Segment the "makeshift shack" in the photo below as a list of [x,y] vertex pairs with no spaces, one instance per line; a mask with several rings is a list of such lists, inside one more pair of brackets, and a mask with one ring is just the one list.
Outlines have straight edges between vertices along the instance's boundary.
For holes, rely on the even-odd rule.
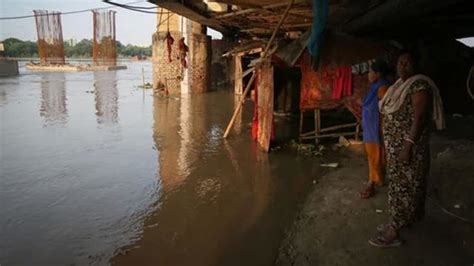
[[[225,37],[240,42],[244,40],[260,41],[266,44],[271,43],[276,36],[278,45],[272,45],[269,53],[274,54],[270,60],[254,62],[257,82],[256,113],[253,118],[258,120],[257,129],[265,133],[254,133],[264,150],[268,150],[272,129],[273,109],[288,111],[293,108],[280,108],[287,102],[281,94],[281,77],[285,70],[299,68],[301,72],[299,88],[299,107],[302,114],[312,112],[315,117],[315,130],[301,133],[300,139],[317,139],[344,134],[349,134],[357,137],[360,120],[360,102],[369,86],[365,72],[368,67],[368,61],[380,57],[393,60],[399,48],[409,48],[417,50],[422,54],[423,70],[433,78],[440,85],[440,91],[448,112],[473,112],[474,102],[465,86],[472,83],[469,78],[474,60],[472,49],[456,43],[455,39],[474,36],[474,8],[471,0],[385,0],[356,1],[338,0],[274,0],[256,1],[244,0],[180,1],[152,0],[158,5],[222,32]],[[321,128],[320,110],[332,110],[343,107],[350,111],[354,117],[354,122]],[[302,38],[311,28],[316,34],[317,39],[311,38],[312,47],[317,46],[319,51],[312,62],[304,49],[307,44]],[[218,2],[229,5],[217,12],[207,9],[207,2]],[[245,94],[244,85],[236,78],[236,92]],[[281,51],[289,41],[295,42],[294,47],[285,52]],[[245,70],[236,68],[235,76],[244,76]],[[346,127],[347,132],[333,132]],[[300,53],[295,58],[292,49]],[[269,98],[278,99],[270,104]],[[286,60],[287,55],[291,55],[291,60]],[[288,94],[288,90],[284,89],[284,94]],[[238,63],[236,58],[236,66],[243,65]]]

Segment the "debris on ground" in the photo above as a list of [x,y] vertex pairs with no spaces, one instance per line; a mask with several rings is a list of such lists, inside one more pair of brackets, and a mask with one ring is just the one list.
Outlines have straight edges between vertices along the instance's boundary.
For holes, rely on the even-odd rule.
[[360,140],[350,139],[349,138],[350,145],[362,145],[363,143],[364,142]]
[[323,164],[320,164],[320,166],[324,167],[335,168],[336,168],[340,165],[337,163],[327,163]]
[[339,139],[339,144],[344,147],[349,147],[351,144],[352,143],[343,136],[340,136]]
[[445,159],[451,156],[452,152],[450,148],[448,147],[442,151],[438,153],[437,154],[437,159]]
[[289,143],[289,147],[293,149],[296,149],[298,153],[310,156],[322,156],[325,148],[323,145],[308,144],[298,143],[294,140],[293,140]]
[[151,83],[147,82],[143,85],[139,85],[138,88],[147,89],[152,89],[153,87]]

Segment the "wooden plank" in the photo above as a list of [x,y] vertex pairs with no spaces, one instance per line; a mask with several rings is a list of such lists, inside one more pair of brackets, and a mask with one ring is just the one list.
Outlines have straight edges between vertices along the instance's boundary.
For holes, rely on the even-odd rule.
[[324,128],[325,129],[320,129],[319,132],[325,132],[332,131],[343,128],[352,127],[356,127],[358,123],[349,123],[351,124],[346,124],[338,125],[330,127]]
[[209,2],[215,2],[229,4],[244,7],[254,7],[252,8],[260,7],[272,4],[277,4],[285,6],[288,2],[285,0],[261,0],[257,1],[253,0],[212,0]]
[[258,138],[257,140],[260,146],[264,151],[268,152],[270,147],[270,142],[272,134],[273,124],[273,110],[274,96],[273,67],[270,61],[266,61],[261,67],[258,72],[258,82],[257,87],[258,99],[257,103],[258,115]]
[[[326,134],[322,134],[317,137],[318,139],[323,138],[337,137],[342,136],[353,136],[354,134],[354,132],[346,132],[342,133],[336,133]],[[315,135],[311,136],[300,137],[302,141],[303,140],[311,140],[315,139]]]
[[302,138],[302,137],[304,133],[302,133],[303,127],[304,111],[305,110],[300,110],[300,115],[299,130],[299,142],[301,142]]
[[[218,19],[242,15],[254,12],[261,11],[267,11],[267,10],[286,6],[287,2],[286,1],[282,1],[282,2],[274,4],[264,6],[260,8],[250,8],[237,11],[217,16],[216,18]],[[294,4],[302,3],[306,3],[308,1],[302,0],[295,0]],[[289,13],[293,13],[291,10]],[[226,2],[224,3],[228,3],[230,2]],[[218,2],[220,1],[215,1]],[[239,4],[234,4],[237,5]]]
[[237,95],[242,95],[243,93],[242,71],[242,67],[241,56],[235,56],[234,59],[235,67],[234,86],[234,93]]
[[316,131],[310,131],[308,132],[307,132],[300,134],[302,137],[311,136],[313,136],[314,138],[315,134]]
[[180,15],[196,22],[203,25],[208,26],[224,34],[230,34],[232,31],[226,27],[221,24],[217,19],[210,18],[204,13],[205,11],[200,12],[196,11],[182,3],[181,1],[177,0],[150,0],[150,2],[154,3],[160,7],[168,10],[176,14]]

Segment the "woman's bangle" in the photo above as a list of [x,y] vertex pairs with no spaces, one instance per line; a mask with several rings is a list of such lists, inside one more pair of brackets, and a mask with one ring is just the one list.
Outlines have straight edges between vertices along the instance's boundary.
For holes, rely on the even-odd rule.
[[405,141],[407,141],[414,145],[415,145],[415,141],[414,141],[411,139],[407,137],[406,139],[405,137]]

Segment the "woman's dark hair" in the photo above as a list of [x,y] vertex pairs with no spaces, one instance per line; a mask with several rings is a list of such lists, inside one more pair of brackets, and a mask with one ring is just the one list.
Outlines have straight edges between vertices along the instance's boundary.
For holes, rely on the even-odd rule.
[[379,73],[384,77],[385,76],[388,74],[389,70],[388,66],[386,62],[380,59],[376,59],[371,65],[372,72],[373,71]]

